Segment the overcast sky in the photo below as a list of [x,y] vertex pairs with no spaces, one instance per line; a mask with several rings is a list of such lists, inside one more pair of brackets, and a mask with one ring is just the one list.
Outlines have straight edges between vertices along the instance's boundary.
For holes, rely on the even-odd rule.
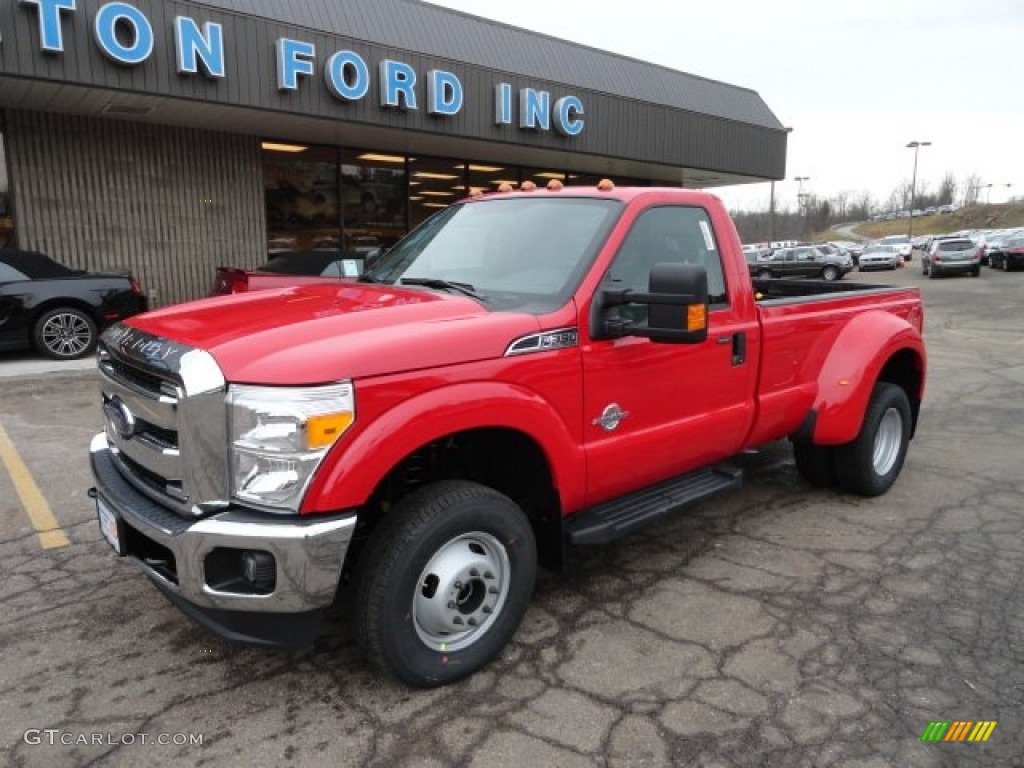
[[[777,0],[716,0],[708,3],[664,0],[430,0],[437,4],[757,91],[782,124],[793,129],[789,137],[785,182],[775,184],[778,204],[796,207],[796,176],[811,177],[804,190],[824,197],[843,191],[868,191],[884,202],[893,188],[911,177],[914,151],[904,146],[912,140],[933,142],[919,153],[918,182],[934,189],[947,171],[961,180],[974,173],[993,188],[984,192],[994,204],[1024,193],[1024,0]],[[717,189],[730,207],[768,208],[768,183]]]

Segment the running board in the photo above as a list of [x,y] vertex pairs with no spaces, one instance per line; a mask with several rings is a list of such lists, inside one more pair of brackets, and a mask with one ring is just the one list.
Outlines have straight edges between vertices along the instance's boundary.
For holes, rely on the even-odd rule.
[[701,500],[723,491],[740,487],[742,483],[742,469],[721,465],[692,472],[579,512],[567,521],[565,529],[566,542],[575,545],[595,545],[607,543],[659,519],[681,506]]

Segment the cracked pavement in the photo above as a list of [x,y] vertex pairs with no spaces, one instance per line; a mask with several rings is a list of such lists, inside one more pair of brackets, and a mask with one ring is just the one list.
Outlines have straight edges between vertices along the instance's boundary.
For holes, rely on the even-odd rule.
[[[42,550],[6,473],[0,470],[0,762],[14,766],[486,766],[845,766],[864,768],[935,766],[1024,766],[1024,599],[1024,495],[1020,451],[1024,438],[1024,275],[983,270],[981,278],[924,279],[915,260],[910,270],[847,277],[865,282],[921,285],[931,372],[919,430],[900,480],[886,496],[867,500],[813,489],[799,481],[786,442],[735,459],[747,475],[744,489],[677,512],[653,527],[605,547],[572,551],[565,575],[542,574],[529,613],[514,640],[491,666],[467,681],[439,690],[411,691],[369,666],[352,641],[342,612],[313,650],[298,653],[235,648],[213,638],[172,607],[136,568],[115,559],[97,531],[86,448],[100,421],[94,378],[83,372],[1,380],[0,418],[72,542],[67,548]],[[26,744],[22,734],[31,727],[77,734],[203,733],[203,746]],[[931,720],[999,720],[988,743],[922,744],[919,738]]]

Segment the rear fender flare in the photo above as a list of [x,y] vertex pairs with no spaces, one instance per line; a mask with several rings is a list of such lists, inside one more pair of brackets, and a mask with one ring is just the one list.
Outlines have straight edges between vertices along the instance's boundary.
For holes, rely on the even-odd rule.
[[923,394],[925,351],[920,334],[907,320],[885,311],[869,311],[850,320],[834,340],[818,375],[816,396],[812,413],[816,414],[812,440],[815,444],[838,445],[852,441],[859,433],[869,399],[883,369],[893,355],[908,349],[915,355],[917,368],[922,374],[917,392],[908,392],[908,397],[919,402]]
[[362,507],[367,502],[380,482],[402,460],[425,445],[450,435],[474,429],[503,428],[519,432],[533,440],[543,452],[563,509],[580,507],[585,491],[585,466],[581,445],[572,436],[562,416],[545,400],[536,393],[521,387],[501,382],[474,382],[442,387],[404,401],[375,419],[349,442],[344,439],[331,450],[318,470],[303,502],[302,514]]

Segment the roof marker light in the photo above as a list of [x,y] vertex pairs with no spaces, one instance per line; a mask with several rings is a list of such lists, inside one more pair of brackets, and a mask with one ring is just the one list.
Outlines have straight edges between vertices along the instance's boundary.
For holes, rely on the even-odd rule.
[[533,191],[537,188],[535,183],[529,180],[522,182],[519,190],[528,192]]
[[557,179],[551,179],[546,186],[548,190],[553,191],[561,191],[564,187],[563,183]]
[[613,182],[609,179],[605,178],[600,181],[597,186],[598,191],[607,192],[614,190],[615,186]]

